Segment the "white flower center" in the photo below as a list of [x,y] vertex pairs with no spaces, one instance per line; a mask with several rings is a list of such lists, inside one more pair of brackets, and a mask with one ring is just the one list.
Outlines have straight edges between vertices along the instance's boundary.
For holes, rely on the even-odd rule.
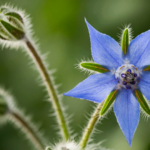
[[140,74],[138,70],[134,65],[130,64],[126,64],[122,65],[120,68],[119,66],[115,73],[115,76],[118,82],[118,85],[127,89],[133,89],[137,88],[137,85],[140,81]]

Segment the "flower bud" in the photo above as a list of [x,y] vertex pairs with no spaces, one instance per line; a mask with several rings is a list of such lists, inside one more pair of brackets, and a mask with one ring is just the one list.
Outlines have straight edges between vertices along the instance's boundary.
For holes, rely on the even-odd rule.
[[19,40],[23,38],[24,38],[25,34],[24,27],[23,19],[19,13],[14,10],[12,10],[12,9],[8,7],[3,7],[3,5],[0,9],[0,39],[11,41],[14,41]]

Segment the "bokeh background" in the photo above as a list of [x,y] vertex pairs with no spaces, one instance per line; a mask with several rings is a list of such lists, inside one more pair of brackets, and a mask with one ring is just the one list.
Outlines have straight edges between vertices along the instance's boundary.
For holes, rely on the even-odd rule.
[[[40,48],[43,54],[48,52],[47,63],[50,64],[49,69],[57,69],[57,71],[54,75],[56,84],[61,84],[59,90],[61,94],[69,90],[88,76],[88,75],[75,68],[79,61],[83,59],[86,60],[91,58],[90,45],[90,41],[87,28],[84,20],[85,16],[90,23],[98,30],[109,35],[118,41],[119,41],[118,35],[121,33],[121,29],[126,25],[131,24],[133,31],[133,35],[134,37],[143,32],[150,29],[150,0],[78,0],[10,0],[0,0],[0,6],[6,3],[10,3],[23,9],[29,14],[32,19],[33,27],[36,36],[39,40]],[[55,128],[56,124],[54,117],[50,117],[53,110],[51,106],[46,100],[46,92],[43,87],[40,86],[38,80],[38,74],[30,65],[31,60],[20,49],[17,51],[13,49],[3,49],[0,45],[0,85],[6,89],[11,90],[16,99],[18,106],[24,110],[25,110],[26,114],[33,116],[33,122],[41,124],[40,130],[45,132],[44,136],[52,143],[58,140]],[[141,115],[139,124],[133,139],[132,146],[130,149],[123,134],[118,125],[112,110],[110,114],[96,127],[102,132],[97,132],[93,138],[98,142],[103,141],[102,146],[116,150],[150,150],[150,119],[144,119]],[[87,120],[85,116],[91,113],[92,109],[95,104],[86,100],[81,100],[69,97],[63,97],[63,102],[66,107],[68,105],[67,114],[73,114],[71,122],[72,128],[77,135],[77,139],[81,137],[82,129],[86,124]],[[28,141],[26,141],[22,133],[9,123],[0,127],[0,150],[32,150]]]

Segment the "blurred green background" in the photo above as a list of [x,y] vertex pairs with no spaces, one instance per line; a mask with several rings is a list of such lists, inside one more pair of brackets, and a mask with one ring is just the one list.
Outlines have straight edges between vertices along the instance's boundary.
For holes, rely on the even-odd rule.
[[[49,53],[47,59],[47,63],[50,64],[49,69],[57,69],[57,71],[54,75],[56,84],[61,84],[59,90],[61,94],[69,90],[88,76],[88,75],[75,68],[76,64],[82,59],[91,59],[90,45],[90,41],[86,25],[84,21],[84,17],[98,30],[109,35],[118,41],[119,41],[118,34],[120,34],[120,29],[125,25],[131,24],[133,31],[133,36],[135,37],[142,32],[150,29],[150,0],[70,0],[13,0],[9,1],[5,0],[1,0],[0,4],[10,3],[23,9],[29,14],[32,19],[34,33],[38,39],[42,53]],[[18,106],[24,110],[25,110],[26,114],[33,116],[33,122],[37,123],[41,123],[40,131],[45,131],[45,136],[49,141],[51,143],[58,140],[55,128],[56,126],[55,118],[50,116],[53,112],[51,105],[46,101],[46,91],[39,84],[38,78],[39,76],[37,72],[33,70],[30,64],[30,58],[25,55],[26,54],[19,49],[18,51],[7,49],[0,47],[0,85],[6,89],[11,90],[16,99]],[[115,116],[112,110],[110,114],[96,127],[102,132],[98,132],[94,136],[95,141],[98,142],[103,141],[102,146],[116,150],[150,150],[150,119],[146,119],[141,116],[137,130],[134,136],[131,148],[129,147],[123,134],[118,125]],[[85,116],[91,113],[92,109],[95,104],[86,100],[81,100],[68,97],[63,97],[63,104],[68,107],[67,114],[74,114],[70,124],[77,135],[78,140],[81,136],[82,130],[86,124],[87,120]],[[22,133],[20,132],[10,124],[0,127],[0,150],[32,150],[29,143],[25,139]]]

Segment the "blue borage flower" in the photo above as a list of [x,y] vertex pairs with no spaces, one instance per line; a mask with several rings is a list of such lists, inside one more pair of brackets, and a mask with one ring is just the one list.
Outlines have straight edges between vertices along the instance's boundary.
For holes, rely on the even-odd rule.
[[[106,108],[112,104],[111,99],[115,100],[114,105],[114,111],[118,122],[120,127],[124,134],[130,146],[132,141],[133,136],[138,124],[140,115],[140,106],[148,114],[150,114],[150,110],[146,98],[150,101],[150,66],[148,66],[150,63],[150,30],[143,33],[136,37],[129,45],[125,45],[126,51],[122,50],[119,44],[114,39],[107,35],[103,34],[99,32],[95,29],[85,20],[90,34],[91,46],[92,56],[96,64],[90,65],[93,67],[89,68],[90,64],[86,64],[86,68],[90,69],[94,67],[106,70],[104,72],[91,75],[86,79],[64,95],[78,98],[82,99],[86,99],[98,103],[100,103],[105,100],[107,104],[103,104],[103,112],[100,114],[103,115],[108,108]],[[129,37],[129,34],[125,34],[123,41],[128,44],[126,38]]]

